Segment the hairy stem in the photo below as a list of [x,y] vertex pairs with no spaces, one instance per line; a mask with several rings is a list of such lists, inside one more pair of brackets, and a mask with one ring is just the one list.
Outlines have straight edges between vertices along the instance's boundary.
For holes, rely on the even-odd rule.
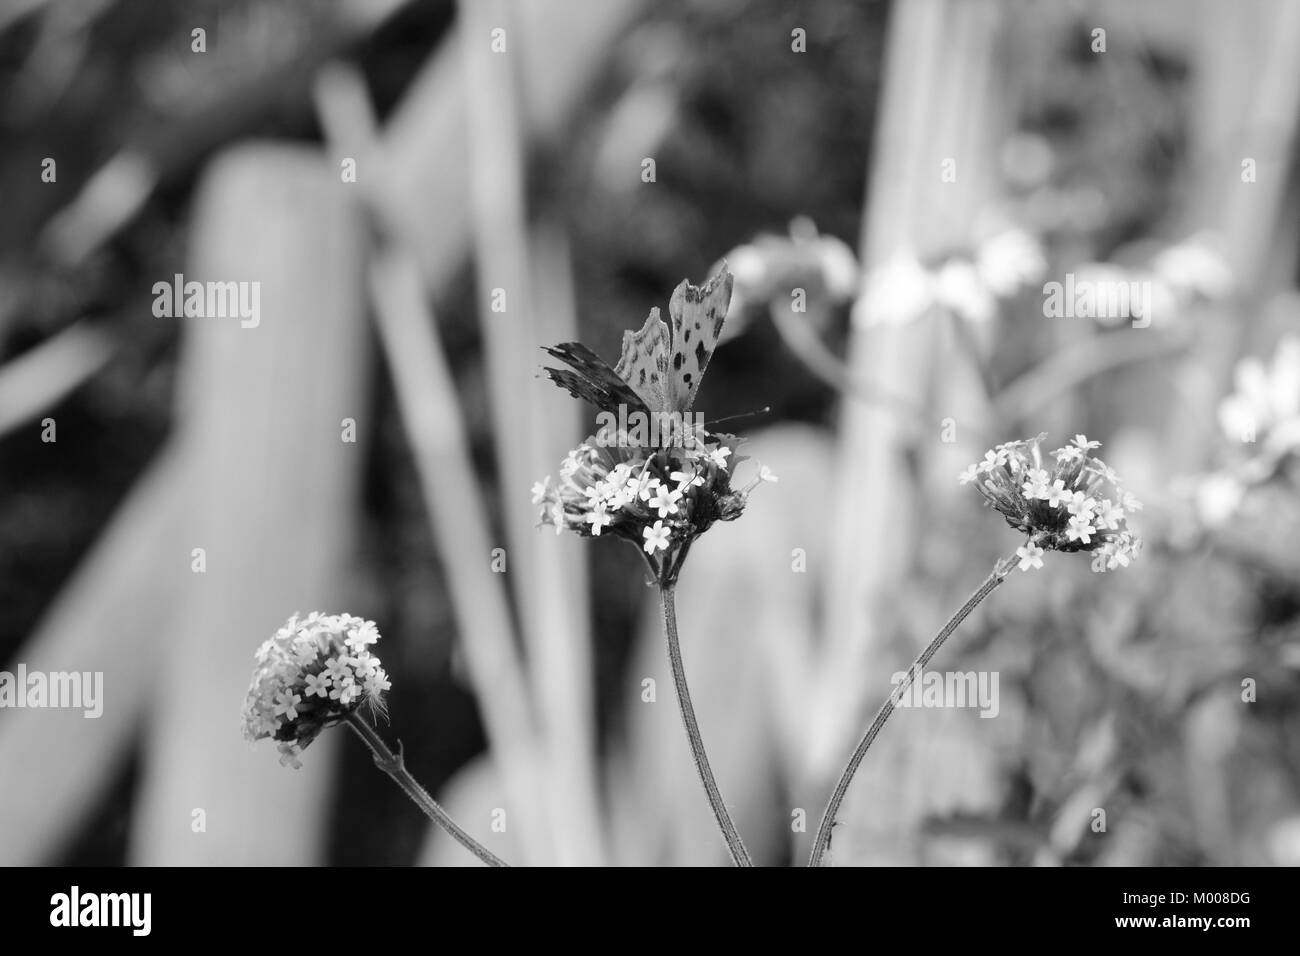
[[416,780],[405,767],[401,752],[393,753],[373,727],[361,716],[359,711],[355,711],[347,717],[347,722],[372,752],[376,765],[387,773],[419,808],[433,821],[440,826],[464,847],[489,866],[504,867],[509,865],[483,846],[459,826]]
[[670,584],[660,588],[670,664],[681,714],[696,767],[724,840],[736,866],[751,867],[753,863],[731,819],[714,778],[703,744],[686,679],[677,630],[674,589]]
[[897,702],[910,687],[919,671],[923,670],[951,635],[984,599],[1003,583],[1009,573],[1016,565],[1016,556],[998,561],[991,573],[960,609],[954,614],[908,669],[906,676],[880,707],[874,719],[860,740],[838,781],[824,813],[815,838],[809,862],[810,867],[822,866],[838,811],[855,774],[875,739],[896,708]]

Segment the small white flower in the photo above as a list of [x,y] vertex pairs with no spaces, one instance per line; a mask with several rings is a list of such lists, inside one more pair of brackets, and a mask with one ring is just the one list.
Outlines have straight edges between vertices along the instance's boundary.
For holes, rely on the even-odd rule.
[[606,502],[607,508],[616,511],[631,503],[635,500],[635,493],[625,481],[617,484],[610,484]]
[[652,477],[642,483],[640,487],[639,496],[642,501],[648,502],[657,495],[658,490],[662,483],[656,478]]
[[351,679],[350,659],[345,656],[343,657],[333,657],[326,661],[325,670],[332,682],[336,685],[343,681]]
[[775,483],[779,481],[778,476],[771,472],[767,466],[761,466],[759,471],[758,478],[759,481]]
[[677,501],[682,497],[682,492],[670,488],[666,485],[661,483],[657,485],[655,493],[648,501],[649,507],[653,510],[657,510],[660,518],[665,518],[672,514],[678,513]]
[[276,715],[283,715],[288,722],[294,720],[299,716],[295,706],[303,699],[288,688],[276,694],[274,709]]
[[1124,517],[1123,509],[1110,499],[1102,499],[1096,508],[1093,520],[1099,529],[1114,530],[1119,529],[1119,523]]
[[1033,568],[1043,568],[1043,560],[1044,550],[1031,542],[1025,544],[1017,549],[1016,554],[1020,559],[1018,566],[1021,571],[1027,571]]
[[718,468],[725,471],[727,467],[726,459],[731,455],[731,449],[723,445],[720,445],[708,453],[709,460]]
[[1067,538],[1072,541],[1077,540],[1087,544],[1091,542],[1091,535],[1095,534],[1096,530],[1092,525],[1088,517],[1077,515],[1070,518],[1067,530]]
[[1086,518],[1090,518],[1096,506],[1096,502],[1082,491],[1075,491],[1063,500],[1069,514]]
[[360,651],[379,640],[379,634],[373,622],[364,622],[360,626],[350,629],[344,644],[355,651]]
[[345,706],[358,696],[360,689],[353,678],[350,676],[341,682],[336,681],[334,686],[330,693],[330,698],[339,702],[339,704]]
[[1090,463],[1089,469],[1097,476],[1113,485],[1118,485],[1120,481],[1119,475],[1109,466],[1099,459],[1093,458]]
[[670,473],[669,478],[678,484],[678,489],[684,492],[688,486],[699,486],[704,484],[705,478],[694,471],[688,472],[684,471],[674,471]]
[[1022,485],[1022,492],[1027,499],[1034,500],[1047,500],[1052,496],[1049,484],[1050,474],[1044,469],[1030,469],[1025,471],[1025,480]]
[[1066,491],[1063,480],[1058,479],[1047,489],[1047,495],[1045,499],[1050,507],[1057,507],[1068,497],[1070,493]]
[[968,484],[976,479],[979,473],[978,465],[972,464],[960,473],[958,477],[959,482],[964,485]]
[[980,472],[987,473],[1006,463],[1008,457],[1008,453],[1002,446],[985,453],[984,459],[978,466]]
[[391,683],[382,669],[378,669],[376,672],[367,677],[364,687],[364,693],[371,697],[376,697],[391,688]]
[[643,529],[643,536],[645,540],[644,549],[646,553],[652,555],[658,550],[667,550],[669,546],[670,529],[661,520],[655,522],[654,527],[647,527]]

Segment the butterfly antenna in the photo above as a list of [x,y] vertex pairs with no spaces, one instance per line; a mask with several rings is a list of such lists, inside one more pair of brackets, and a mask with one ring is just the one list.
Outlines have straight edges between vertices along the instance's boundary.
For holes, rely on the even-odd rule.
[[771,413],[771,406],[765,406],[760,409],[721,418],[706,423],[706,427],[710,428],[720,423],[740,419],[755,417]]

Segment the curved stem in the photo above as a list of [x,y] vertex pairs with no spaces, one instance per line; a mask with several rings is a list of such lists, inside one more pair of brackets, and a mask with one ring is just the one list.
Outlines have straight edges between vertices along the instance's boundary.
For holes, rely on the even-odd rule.
[[416,780],[405,767],[401,752],[394,754],[373,727],[361,716],[359,711],[355,711],[347,717],[347,722],[372,752],[376,765],[390,776],[416,805],[433,821],[449,833],[454,839],[489,866],[505,867],[509,865],[483,846],[459,826]]
[[1016,555],[997,562],[992,572],[966,602],[949,620],[913,663],[902,683],[895,688],[877,712],[873,721],[861,739],[839,779],[824,813],[815,838],[808,866],[816,867],[822,866],[836,816],[854,775],[875,739],[916,677],[925,667],[951,635],[979,604],[1001,584],[1016,565]]
[[730,817],[714,778],[704,747],[697,723],[685,675],[677,631],[674,588],[670,585],[660,587],[670,664],[676,689],[679,706],[695,764],[721,832],[736,866],[752,867],[753,863]]

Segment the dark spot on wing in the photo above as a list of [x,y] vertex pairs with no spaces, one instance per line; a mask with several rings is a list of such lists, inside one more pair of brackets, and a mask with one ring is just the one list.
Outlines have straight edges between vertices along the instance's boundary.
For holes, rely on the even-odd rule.
[[646,382],[646,369],[644,368],[639,369],[638,386],[644,386]]
[[656,372],[651,372],[650,377],[650,381],[653,383],[658,383],[659,379],[659,374],[656,370]]
[[688,372],[683,374],[682,378],[685,385],[689,388],[691,384],[693,375]]
[[676,370],[680,370],[683,364],[684,356],[682,352],[676,352],[673,357],[673,368]]
[[684,330],[683,341],[688,343],[690,339],[691,333],[691,329],[688,328]]
[[698,368],[703,369],[707,361],[708,351],[702,339],[697,344],[695,355]]

